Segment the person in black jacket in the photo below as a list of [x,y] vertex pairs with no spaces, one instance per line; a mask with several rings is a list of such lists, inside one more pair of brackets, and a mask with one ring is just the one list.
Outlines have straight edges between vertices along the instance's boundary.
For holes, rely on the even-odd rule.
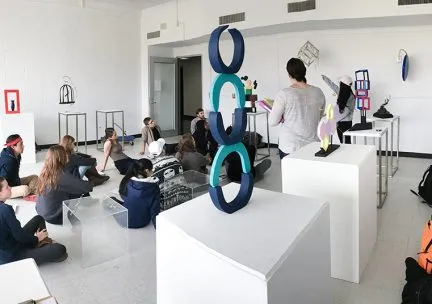
[[38,177],[37,175],[33,175],[21,178],[19,176],[19,171],[21,160],[21,155],[24,151],[24,144],[22,138],[17,134],[13,134],[7,138],[5,146],[0,155],[0,176],[5,178],[12,190],[11,198],[22,197],[26,199],[33,200],[33,198],[28,197],[34,194],[37,186]]
[[0,265],[22,259],[33,258],[37,264],[41,264],[49,262],[61,262],[67,258],[66,247],[58,243],[53,243],[48,236],[44,219],[40,216],[34,216],[23,228],[17,219],[12,207],[4,202],[11,197],[11,189],[8,185],[7,181],[2,177],[0,177]]
[[59,225],[63,223],[62,202],[66,200],[75,199],[86,195],[94,189],[89,182],[83,180],[64,170],[68,160],[66,151],[61,145],[56,145],[49,148],[45,160],[39,179],[37,191],[38,199],[37,197],[36,212],[40,215],[49,223]]
[[[225,162],[225,166],[227,174],[229,180],[233,182],[240,182],[241,180],[242,169],[242,165],[240,157],[238,153],[232,152],[226,157]],[[271,159],[266,159],[261,162],[255,166],[254,165],[256,154],[256,147],[249,145],[245,145],[249,158],[251,166],[251,171],[254,177],[254,181],[256,182],[263,178],[264,174],[271,166]],[[232,133],[232,127],[230,126],[225,130],[228,135]]]
[[106,175],[100,175],[96,168],[96,158],[92,158],[90,155],[74,152],[76,143],[74,137],[69,135],[65,135],[62,139],[59,145],[63,146],[65,149],[69,159],[68,163],[66,165],[64,170],[82,179],[85,175],[93,187],[94,187],[102,184],[107,181],[110,177]]
[[193,135],[195,140],[196,150],[204,156],[208,155],[211,159],[215,159],[214,158],[218,149],[218,144],[212,135],[209,129],[208,123],[204,120],[200,120],[196,122],[195,131]]
[[119,193],[124,202],[118,200],[114,197],[111,197],[124,206],[128,211],[128,228],[141,228],[147,226],[151,221],[156,228],[156,217],[160,211],[160,191],[157,178],[151,176],[153,167],[152,162],[148,159],[144,158],[135,161],[129,168],[125,176],[122,180],[119,187]]

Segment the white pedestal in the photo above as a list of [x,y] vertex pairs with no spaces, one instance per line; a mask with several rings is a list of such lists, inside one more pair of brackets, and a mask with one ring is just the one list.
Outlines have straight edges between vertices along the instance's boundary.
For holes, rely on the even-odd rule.
[[[234,304],[245,303],[249,304],[332,303],[332,295],[330,277],[330,253],[329,212],[328,205],[325,201],[287,195],[255,188],[250,202],[246,207],[231,215],[219,211],[213,204],[208,193],[160,214],[157,218],[157,292],[158,304]],[[231,183],[223,188],[228,201],[238,193],[239,185]]]
[[0,138],[2,146],[5,143],[8,136],[14,134],[19,134],[22,138],[25,146],[21,161],[21,164],[36,163],[35,139],[34,124],[34,115],[31,113],[22,113],[18,114],[0,114]]
[[0,289],[0,303],[18,303],[30,300],[38,300],[51,296],[39,272],[37,265],[33,259],[26,259],[15,262],[0,265],[0,276],[1,280]]
[[282,187],[284,193],[314,197],[328,201],[330,205],[331,251],[331,271],[332,277],[358,283],[372,253],[377,237],[377,216],[376,195],[377,191],[376,160],[376,151],[374,146],[344,145],[327,157],[323,158],[314,156],[315,152],[319,151],[320,143],[312,143],[282,159]]

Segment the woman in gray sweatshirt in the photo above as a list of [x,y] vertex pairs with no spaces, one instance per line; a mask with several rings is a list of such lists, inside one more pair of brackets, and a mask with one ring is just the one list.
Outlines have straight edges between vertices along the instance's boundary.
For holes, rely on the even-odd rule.
[[81,179],[63,170],[64,169],[68,161],[66,150],[61,145],[56,145],[51,147],[50,147],[47,153],[42,171],[39,177],[38,187],[36,192],[38,196],[36,206],[37,213],[43,217],[45,221],[52,224],[61,225],[63,221],[62,205],[63,201],[78,198],[84,195],[88,195],[93,189],[92,185],[88,182]]

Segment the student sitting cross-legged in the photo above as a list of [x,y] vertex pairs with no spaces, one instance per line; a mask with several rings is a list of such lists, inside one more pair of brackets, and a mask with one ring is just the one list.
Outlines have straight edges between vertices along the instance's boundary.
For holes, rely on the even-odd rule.
[[21,155],[24,151],[24,144],[22,138],[17,134],[13,134],[7,138],[5,146],[0,155],[0,176],[6,179],[12,191],[11,198],[23,197],[27,200],[35,200],[32,196],[35,192],[37,186],[38,176],[34,175],[20,178],[19,171],[21,160]]
[[36,209],[37,213],[43,217],[48,223],[60,225],[63,223],[62,202],[66,200],[75,199],[80,197],[86,195],[94,189],[89,182],[83,180],[64,170],[68,160],[66,151],[61,145],[56,145],[49,148],[45,160],[39,179],[37,191],[38,196],[37,200]]
[[211,163],[211,159],[209,156],[205,157],[201,153],[197,152],[195,144],[195,140],[191,134],[184,134],[180,140],[179,149],[175,156],[181,163],[184,171],[192,170],[207,174],[208,172],[206,166]]
[[34,216],[23,228],[17,219],[12,206],[5,204],[6,200],[11,197],[11,188],[3,177],[0,177],[0,265],[18,260],[29,258],[33,258],[37,264],[41,264],[51,262],[59,262],[63,261],[67,258],[67,254],[65,246],[53,242],[48,236],[44,219],[40,216]]
[[128,228],[141,228],[147,226],[151,221],[156,228],[156,217],[160,211],[160,191],[157,178],[152,177],[152,171],[153,167],[152,162],[148,159],[144,158],[135,161],[129,168],[126,174],[120,183],[119,190],[123,202],[113,197],[111,198],[124,206],[128,211]]

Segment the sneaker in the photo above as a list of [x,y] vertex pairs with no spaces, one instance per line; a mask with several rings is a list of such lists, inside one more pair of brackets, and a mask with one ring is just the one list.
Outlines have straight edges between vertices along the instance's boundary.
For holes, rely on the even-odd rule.
[[27,201],[36,202],[37,198],[37,196],[33,194],[34,195],[28,195],[23,197],[24,200]]

